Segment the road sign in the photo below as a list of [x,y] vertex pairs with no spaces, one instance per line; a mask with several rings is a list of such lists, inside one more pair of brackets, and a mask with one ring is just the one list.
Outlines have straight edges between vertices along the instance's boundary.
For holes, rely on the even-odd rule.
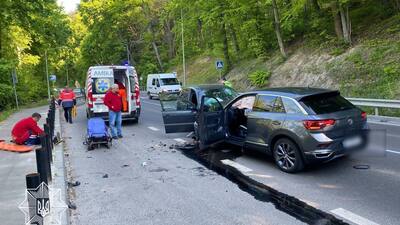
[[49,78],[50,81],[55,82],[56,80],[56,75],[50,75]]
[[220,60],[218,61],[216,61],[215,65],[216,63],[216,69],[220,70],[223,69],[224,65],[224,62]]
[[12,80],[14,85],[18,83],[18,80],[15,68],[12,72]]

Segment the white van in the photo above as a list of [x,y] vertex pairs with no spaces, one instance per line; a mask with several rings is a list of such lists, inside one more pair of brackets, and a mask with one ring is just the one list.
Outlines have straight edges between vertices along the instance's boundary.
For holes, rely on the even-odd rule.
[[122,120],[131,120],[138,121],[140,114],[141,105],[140,98],[140,93],[138,77],[134,67],[130,66],[93,66],[88,69],[85,88],[86,102],[86,110],[88,118],[95,117],[102,117],[108,121],[108,108],[104,104],[103,99],[106,93],[110,88],[112,84],[117,83],[120,87],[120,92],[123,96],[123,101]]
[[182,90],[181,85],[177,78],[176,74],[172,73],[167,73],[169,74],[149,74],[147,78],[147,93],[150,99],[154,97],[159,97],[160,92],[171,93],[178,93]]

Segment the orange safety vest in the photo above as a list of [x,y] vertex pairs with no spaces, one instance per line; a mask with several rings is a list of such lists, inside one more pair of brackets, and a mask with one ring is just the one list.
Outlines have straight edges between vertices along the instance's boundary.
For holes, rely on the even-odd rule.
[[121,96],[122,100],[122,110],[123,112],[127,112],[128,110],[128,105],[127,96],[126,89],[119,89],[119,95]]

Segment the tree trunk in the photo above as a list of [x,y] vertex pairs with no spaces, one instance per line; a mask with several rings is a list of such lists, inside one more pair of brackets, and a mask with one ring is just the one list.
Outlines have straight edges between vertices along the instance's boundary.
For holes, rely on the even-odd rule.
[[223,50],[224,56],[226,63],[225,61],[226,66],[226,70],[224,71],[229,71],[231,66],[231,62],[229,54],[229,48],[227,35],[226,26],[225,22],[222,22],[221,33],[222,31],[223,43]]
[[351,39],[351,27],[349,15],[348,10],[348,6],[339,6],[339,10],[341,19],[341,23],[343,32],[343,37],[345,42],[349,44],[351,44],[352,40]]
[[164,71],[162,61],[159,53],[158,48],[154,40],[152,42],[153,49],[159,65],[160,72],[163,72]]
[[166,43],[167,41],[168,49],[168,55],[169,59],[173,59],[175,56],[175,41],[174,34],[172,31],[172,30],[174,26],[174,22],[172,19],[168,19],[165,23]]
[[391,0],[391,2],[396,12],[400,12],[400,0]]
[[200,48],[201,46],[202,48],[206,47],[205,39],[204,36],[203,27],[203,23],[201,19],[199,17],[197,20],[197,24],[198,32],[200,35],[199,40],[200,44]]
[[237,37],[236,31],[233,25],[231,23],[230,26],[229,25],[231,33],[234,46],[236,54],[237,53],[241,52],[240,51],[240,47],[238,42]]
[[[2,33],[3,35],[2,29],[3,29],[2,25],[2,21],[0,20],[0,59],[2,58]],[[3,18],[0,18],[1,19]]]
[[278,8],[276,2],[276,0],[272,0],[272,3],[274,16],[275,30],[279,47],[282,55],[285,58],[287,58],[287,55],[285,50],[283,41],[281,33],[281,29],[279,15]]
[[335,32],[338,38],[339,39],[343,39],[343,32],[342,27],[340,14],[337,8],[337,3],[335,0],[331,5],[332,12],[334,21]]
[[321,11],[320,5],[318,4],[318,0],[310,0],[311,4],[316,11],[319,12]]
[[148,28],[148,32],[152,34],[153,36],[152,35],[152,39],[151,41],[154,52],[155,55],[157,60],[160,72],[163,72],[164,68],[163,70],[163,65],[159,52],[158,48],[154,39],[154,33],[151,28],[151,23]]

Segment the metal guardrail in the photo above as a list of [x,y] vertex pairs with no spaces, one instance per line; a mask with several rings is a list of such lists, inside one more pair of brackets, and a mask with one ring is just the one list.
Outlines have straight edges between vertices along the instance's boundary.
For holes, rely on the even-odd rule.
[[345,98],[348,100],[352,103],[357,106],[363,106],[374,107],[375,109],[375,115],[378,116],[379,116],[379,108],[391,108],[400,109],[400,100],[392,100],[380,99],[376,99],[356,98]]

